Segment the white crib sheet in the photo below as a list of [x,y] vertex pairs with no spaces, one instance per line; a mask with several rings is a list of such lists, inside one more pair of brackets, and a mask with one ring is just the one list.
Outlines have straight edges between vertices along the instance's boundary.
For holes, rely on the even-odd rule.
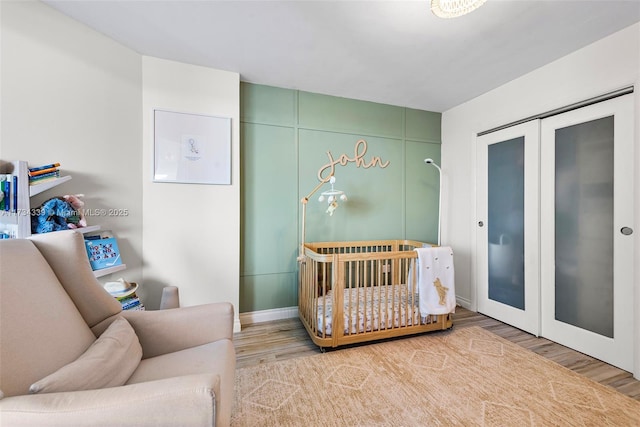
[[[392,327],[401,327],[428,323],[432,322],[431,315],[421,319],[418,306],[419,300],[417,293],[412,296],[407,290],[406,285],[385,285],[379,286],[344,289],[344,335],[388,329]],[[332,289],[326,295],[316,298],[318,334],[321,337],[324,330],[325,336],[331,336],[333,328],[332,321],[333,316],[332,303]]]

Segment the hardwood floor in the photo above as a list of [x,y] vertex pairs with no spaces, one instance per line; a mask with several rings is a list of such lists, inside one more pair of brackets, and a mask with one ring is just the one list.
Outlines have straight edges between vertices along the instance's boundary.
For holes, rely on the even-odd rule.
[[[563,366],[602,384],[609,386],[634,399],[640,401],[640,382],[627,372],[553,342],[543,338],[539,338],[481,314],[457,306],[454,318],[454,328],[478,326],[534,352]],[[244,325],[241,332],[234,334],[234,340],[237,358],[237,369],[280,360],[319,354],[320,350],[309,338],[305,329],[298,318]]]

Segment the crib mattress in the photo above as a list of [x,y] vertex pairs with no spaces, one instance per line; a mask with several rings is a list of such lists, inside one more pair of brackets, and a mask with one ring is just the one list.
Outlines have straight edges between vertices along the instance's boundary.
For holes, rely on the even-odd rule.
[[[430,323],[432,317],[421,318],[418,305],[419,301],[417,293],[411,295],[406,285],[385,285],[379,286],[344,289],[344,331],[345,335]],[[333,331],[333,318],[332,289],[326,295],[316,298],[318,335],[331,336]]]

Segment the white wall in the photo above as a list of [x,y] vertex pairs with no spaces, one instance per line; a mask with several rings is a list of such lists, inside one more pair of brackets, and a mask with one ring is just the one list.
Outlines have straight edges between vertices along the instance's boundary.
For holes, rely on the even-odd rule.
[[129,268],[118,274],[132,281],[140,281],[142,277],[142,194],[140,165],[142,160],[141,97],[141,55],[38,2],[4,2],[0,3],[1,17],[1,61],[0,160],[24,160],[33,165],[61,162],[62,173],[74,177],[71,181],[31,199],[37,206],[47,198],[67,194],[85,193],[85,209],[128,209],[128,215],[89,217],[89,224],[98,224],[117,233],[122,256]]
[[[239,177],[239,74],[231,73],[144,57],[42,3],[29,2],[0,2],[1,38],[0,93],[0,160],[25,160],[34,165],[60,161],[64,174],[73,175],[73,180],[34,199],[35,204],[55,195],[85,193],[86,209],[119,208],[128,209],[128,216],[89,218],[90,224],[99,224],[117,235],[123,259],[128,268],[102,280],[121,278],[141,283],[140,294],[148,308],[157,308],[163,285],[179,285],[182,305],[193,305],[216,301],[232,301],[236,310],[236,326],[238,330],[240,185]],[[152,148],[151,111],[153,107],[232,117],[232,186],[219,186],[151,183]]]
[[[635,215],[634,233],[636,246],[635,265],[640,266],[640,148],[638,142],[640,134],[640,88],[638,84],[640,72],[640,24],[636,24],[556,61],[468,102],[443,113],[442,122],[442,155],[443,171],[447,173],[448,187],[444,203],[449,214],[443,217],[443,242],[456,250],[456,291],[459,301],[469,308],[476,310],[474,255],[476,218],[475,213],[475,136],[478,132],[579,101],[630,85],[636,85],[635,100],[636,104],[635,149],[636,166]],[[636,371],[640,366],[640,318],[636,319]],[[640,315],[640,268],[635,271],[636,295],[636,316]]]
[[[181,304],[185,306],[220,301],[229,301],[234,304],[236,320],[235,331],[240,329],[238,306],[239,299],[240,181],[239,117],[240,113],[239,74],[143,56],[143,160],[142,165],[144,274],[145,286],[160,288],[165,285],[179,285]],[[153,108],[183,112],[228,117],[232,119],[232,185],[212,185],[157,183],[152,182],[153,150]]]

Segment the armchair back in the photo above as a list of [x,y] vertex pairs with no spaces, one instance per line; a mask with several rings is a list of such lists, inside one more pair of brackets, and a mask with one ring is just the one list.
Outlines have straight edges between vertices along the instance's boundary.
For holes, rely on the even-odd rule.
[[[108,294],[94,275],[86,252],[83,234],[76,231],[69,230],[50,233],[32,235],[30,239],[44,257],[89,327],[93,328],[101,322],[121,312],[122,308],[120,303]],[[99,332],[94,335],[99,336]]]
[[32,241],[23,239],[0,240],[0,388],[6,397],[27,394],[29,386],[33,383],[76,359],[94,342],[96,338],[46,260]]

